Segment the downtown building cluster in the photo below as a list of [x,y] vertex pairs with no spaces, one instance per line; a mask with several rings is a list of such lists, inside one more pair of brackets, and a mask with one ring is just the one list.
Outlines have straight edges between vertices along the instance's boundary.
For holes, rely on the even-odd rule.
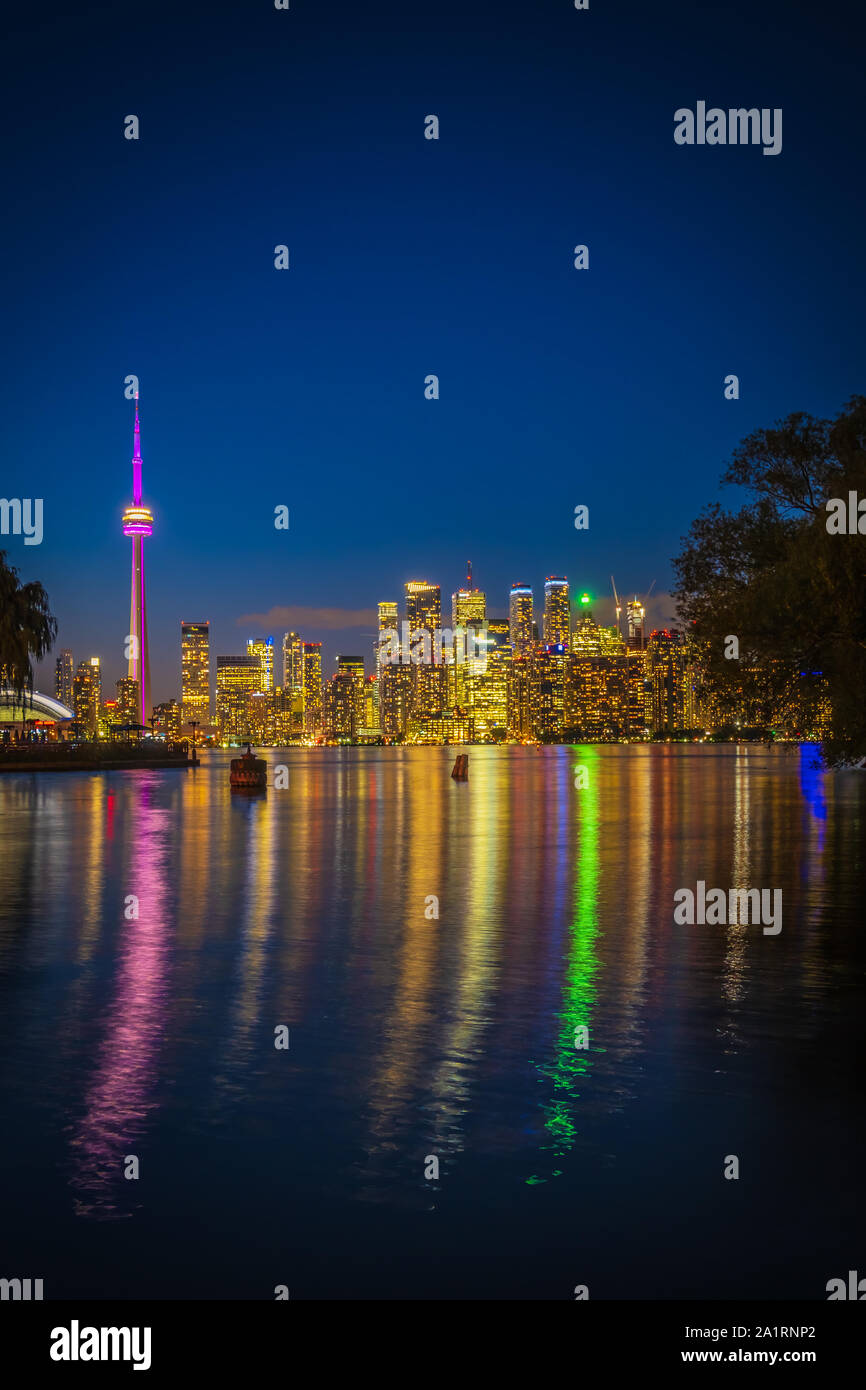
[[[679,633],[665,629],[647,630],[645,606],[637,596],[617,609],[617,622],[608,626],[596,621],[590,596],[584,592],[573,602],[566,577],[548,576],[538,613],[532,587],[524,582],[511,585],[507,617],[488,616],[486,593],[472,585],[471,570],[465,586],[452,593],[448,626],[443,626],[441,586],[420,579],[405,583],[402,611],[396,599],[378,603],[378,628],[367,663],[361,654],[338,655],[331,675],[323,674],[322,644],[295,633],[248,638],[242,654],[211,656],[210,622],[180,622],[181,696],[154,706],[144,725],[139,722],[141,684],[129,674],[116,681],[114,699],[103,696],[100,658],[91,657],[74,666],[72,653],[64,648],[56,662],[56,698],[75,710],[76,733],[93,739],[146,730],[170,742],[193,735],[197,741],[232,746],[250,742],[257,745],[514,743],[639,741],[671,737],[697,737],[760,726],[762,719],[744,696],[734,711],[721,709],[705,682],[699,650]],[[793,719],[790,728],[777,728],[782,737],[804,737]]]
[[259,745],[378,743],[418,744],[638,740],[709,726],[713,715],[701,698],[700,672],[687,643],[669,630],[646,632],[644,605],[636,598],[628,604],[623,628],[598,624],[586,593],[573,606],[566,577],[551,576],[545,581],[542,611],[536,615],[534,593],[527,583],[511,586],[508,617],[489,617],[485,592],[471,585],[471,570],[465,586],[453,593],[445,627],[440,586],[421,579],[405,583],[403,613],[394,599],[378,604],[378,630],[367,670],[362,654],[338,655],[334,673],[323,676],[321,642],[304,640],[297,632],[248,639],[244,654],[216,657],[213,720],[208,709],[208,624],[182,624],[182,688],[179,716],[183,724],[193,717],[224,746],[249,741]]

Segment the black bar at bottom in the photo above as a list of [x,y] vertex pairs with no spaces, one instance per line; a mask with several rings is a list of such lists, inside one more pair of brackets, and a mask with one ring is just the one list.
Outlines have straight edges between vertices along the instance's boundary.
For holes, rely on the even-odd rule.
[[427,1303],[315,1302],[289,1298],[282,1302],[5,1302],[0,1305],[0,1371],[94,1376],[109,1368],[114,1376],[138,1373],[142,1383],[185,1374],[263,1376],[268,1365],[307,1380],[322,1372],[334,1373],[345,1358],[352,1378],[390,1363],[392,1375],[424,1382],[434,1365],[453,1367],[458,1345],[465,1346],[459,1357],[465,1375],[471,1362],[483,1366],[486,1379],[497,1362],[522,1354],[543,1362],[553,1354],[553,1345],[537,1337],[566,1335],[570,1340],[556,1351],[557,1362],[564,1353],[579,1368],[652,1372],[706,1365],[797,1366],[826,1375],[858,1364],[864,1336],[864,1310],[847,1302],[575,1302],[569,1306],[506,1302]]

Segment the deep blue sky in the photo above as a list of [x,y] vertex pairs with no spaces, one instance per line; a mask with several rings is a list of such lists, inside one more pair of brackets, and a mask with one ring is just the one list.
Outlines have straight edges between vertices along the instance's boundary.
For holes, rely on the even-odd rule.
[[[155,699],[179,693],[179,618],[211,618],[215,653],[238,651],[264,624],[242,617],[292,607],[306,637],[326,640],[327,671],[337,650],[370,652],[372,627],[362,614],[414,576],[457,588],[469,556],[494,613],[505,613],[509,583],[557,573],[594,592],[669,587],[671,558],[695,513],[718,495],[718,475],[741,436],[796,409],[831,415],[864,383],[863,25],[855,5],[729,0],[728,4],[592,2],[582,13],[567,0],[437,0],[437,4],[296,0],[280,13],[266,0],[231,3],[20,7],[11,25],[4,79],[6,221],[0,267],[5,308],[1,495],[44,497],[46,535],[40,548],[2,539],[24,577],[43,580],[74,658],[100,653],[109,682],[123,673],[130,559],[119,521],[131,487],[132,408],[122,391],[128,372],[141,378],[145,497],[157,514],[147,573]],[[680,148],[672,140],[676,107],[783,107],[783,153],[766,158],[758,147]],[[362,610],[354,631],[337,612],[325,621],[307,609]],[[273,529],[273,508],[283,502],[292,512],[289,532]],[[572,269],[574,244],[589,244],[590,271]],[[590,505],[590,531],[573,530],[575,504]],[[290,245],[291,270],[273,269],[275,244]],[[723,377],[738,373],[742,399],[724,400]],[[141,140],[123,139],[123,117],[140,116]],[[441,117],[440,141],[422,138],[427,113]],[[426,374],[440,375],[441,400],[424,400]]]

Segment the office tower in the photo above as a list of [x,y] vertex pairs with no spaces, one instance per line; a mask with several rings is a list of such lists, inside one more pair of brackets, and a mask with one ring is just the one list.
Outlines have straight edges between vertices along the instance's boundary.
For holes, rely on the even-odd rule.
[[530,651],[533,645],[533,590],[524,583],[514,583],[511,588],[509,604],[509,625],[510,643],[516,656],[524,656]]
[[321,642],[315,643],[304,642],[303,646],[302,659],[302,723],[304,737],[308,740],[317,740],[322,732],[322,698]]
[[261,690],[261,663],[258,656],[217,656],[216,709],[220,741],[225,742],[241,742],[251,737],[250,722],[249,695]]
[[73,705],[76,719],[91,737],[97,736],[102,699],[100,658],[94,657],[79,663],[73,683]]
[[181,621],[181,689],[182,721],[188,724],[192,719],[201,724],[210,724],[209,622],[192,623]]
[[273,747],[279,743],[279,700],[276,692],[266,692],[256,688],[247,695],[247,709],[249,736],[252,741],[259,745]]
[[412,666],[403,664],[384,664],[379,679],[379,714],[382,732],[385,738],[392,742],[402,740],[406,734],[411,716],[413,693]]
[[479,678],[486,669],[488,644],[487,637],[486,594],[472,586],[471,563],[468,568],[466,586],[452,594],[452,610],[453,650],[443,657],[450,664],[447,674],[448,693],[446,701],[447,705],[465,712],[468,719],[473,719]]
[[73,708],[73,686],[74,676],[73,655],[70,649],[62,649],[56,661],[55,670],[55,695],[60,702],[69,709]]
[[363,732],[368,735],[381,734],[382,730],[380,715],[380,698],[381,686],[379,677],[372,675],[366,678],[364,688],[364,711]]
[[[408,703],[411,699],[411,675],[407,667],[404,676],[392,676],[389,672],[401,669],[388,660],[389,652],[393,650],[395,632],[399,635],[398,604],[392,601],[381,601],[378,605],[378,637],[375,645],[376,667],[376,726],[389,742],[403,737],[409,717]],[[367,723],[368,728],[375,727]]]
[[570,640],[570,611],[568,581],[563,577],[549,576],[545,581],[545,599],[543,621],[543,635],[545,644],[568,644]]
[[258,659],[262,673],[259,689],[262,693],[269,694],[273,692],[275,684],[274,677],[274,638],[271,636],[247,640],[247,654]]
[[532,718],[532,656],[514,654],[511,663],[508,691],[508,731],[510,736],[525,742],[533,737]]
[[570,647],[573,654],[580,656],[587,657],[601,654],[601,629],[594,619],[590,609],[582,609],[577,617],[574,629],[571,634]]
[[609,741],[624,738],[630,734],[629,673],[627,649],[614,629],[597,628],[595,641],[584,640],[569,658],[566,671],[564,725],[565,736],[571,740]]
[[132,539],[132,564],[130,622],[128,638],[128,678],[139,681],[139,707],[138,722],[145,725],[150,711],[150,673],[146,615],[143,540],[153,533],[153,516],[151,511],[142,505],[142,460],[140,450],[140,429],[138,407],[138,392],[135,397],[134,452],[132,461],[133,475],[133,502],[123,512],[123,533]]
[[480,625],[486,621],[486,594],[472,585],[471,562],[468,566],[466,587],[458,590],[452,596],[452,628],[455,629],[460,626],[465,628],[472,624]]
[[646,651],[636,648],[628,648],[628,694],[629,732],[631,738],[643,738],[648,735],[651,725],[652,708],[651,687],[646,674]]
[[323,710],[322,714],[325,738],[331,742],[346,743],[354,741],[361,726],[358,720],[358,695],[354,673],[350,668],[342,667],[323,686]]
[[139,724],[140,699],[138,681],[124,676],[116,681],[116,700],[118,717],[118,722],[122,724]]
[[124,722],[117,700],[104,700],[101,705],[99,714],[98,729],[100,738],[110,738],[115,730],[119,729]]
[[706,703],[703,688],[703,672],[699,652],[694,643],[686,639],[681,642],[679,651],[682,680],[682,727],[688,729],[696,729],[701,725],[703,708]]
[[350,681],[354,694],[354,708],[352,738],[356,736],[357,731],[364,726],[365,716],[364,706],[365,700],[365,677],[363,656],[343,656],[337,655],[337,674],[347,677]]
[[272,696],[268,697],[273,713],[273,747],[284,747],[289,745],[295,740],[295,727],[293,711],[293,696],[282,687],[277,687]]
[[683,728],[685,723],[684,698],[684,669],[682,645],[677,635],[667,630],[653,630],[646,647],[646,670],[651,689],[651,727],[654,734]]
[[645,621],[646,615],[644,606],[637,597],[627,602],[627,617],[628,631],[627,644],[630,649],[637,650],[644,650],[646,646]]
[[280,736],[282,741],[292,741],[301,739],[303,735],[303,652],[304,644],[298,633],[292,631],[284,634],[282,643],[283,653],[283,687],[280,699]]
[[387,664],[386,659],[389,648],[389,634],[400,633],[398,615],[398,606],[396,602],[388,601],[383,601],[378,603],[378,635],[375,647],[377,674],[381,674],[383,665]]
[[530,700],[530,721],[534,736],[541,740],[554,740],[562,735],[564,727],[566,670],[569,657],[568,648],[565,643],[548,643],[538,648],[532,655],[532,670]]
[[481,741],[500,741],[506,736],[508,725],[508,693],[512,662],[512,650],[509,645],[492,643],[488,639],[485,666],[471,680],[471,710],[474,738]]
[[169,742],[179,741],[181,733],[181,705],[173,698],[168,701],[154,706],[153,712],[154,720],[153,728],[154,734]]
[[[446,698],[446,678],[441,652],[441,588],[426,581],[410,581],[405,584],[406,610],[409,629],[410,645],[420,649],[414,641],[418,634],[429,634],[429,658],[411,666],[413,696],[410,735],[412,721],[416,721],[418,726],[413,736],[426,740],[428,736],[429,721],[441,718]],[[424,649],[426,653],[428,643],[425,638]]]
[[295,631],[284,633],[282,646],[283,654],[283,693],[300,694],[302,686],[302,666],[303,644],[299,636]]
[[410,635],[424,628],[431,633],[441,628],[441,588],[426,581],[407,581],[405,587],[406,614],[409,625]]
[[508,619],[496,618],[487,618],[487,633],[492,647],[505,646],[510,646],[510,624]]

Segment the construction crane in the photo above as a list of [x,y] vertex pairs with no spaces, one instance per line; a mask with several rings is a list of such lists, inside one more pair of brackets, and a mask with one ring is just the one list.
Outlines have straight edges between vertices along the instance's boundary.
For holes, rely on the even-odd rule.
[[618,635],[621,635],[620,626],[620,621],[622,609],[622,605],[617,592],[613,575],[611,575],[611,584],[615,603],[616,617],[616,623]]

